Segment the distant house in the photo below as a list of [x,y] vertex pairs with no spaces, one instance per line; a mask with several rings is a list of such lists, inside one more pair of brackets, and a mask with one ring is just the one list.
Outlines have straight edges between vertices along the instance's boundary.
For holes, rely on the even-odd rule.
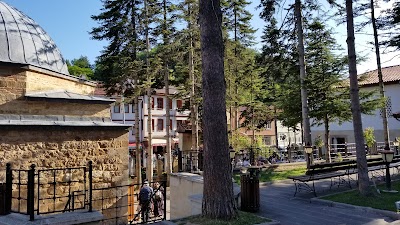
[[[187,124],[188,122],[189,111],[181,110],[184,106],[184,100],[171,98],[169,102],[165,94],[165,89],[158,89],[153,91],[151,110],[152,115],[151,122],[151,127],[148,127],[148,122],[149,118],[148,113],[148,96],[146,95],[139,97],[139,111],[135,112],[134,105],[130,103],[125,103],[121,96],[112,96],[117,102],[110,107],[111,114],[111,119],[113,122],[132,126],[129,133],[130,167],[133,168],[135,159],[133,155],[138,145],[145,150],[149,144],[148,135],[149,128],[152,132],[152,138],[151,140],[154,154],[159,154],[163,156],[167,140],[166,139],[166,131],[167,123],[169,123],[171,140],[171,147],[174,148],[178,146],[183,150],[190,150],[188,149],[183,149],[182,142],[179,137],[178,128],[181,124]],[[135,113],[139,114],[139,140],[136,140],[135,129]],[[96,96],[105,96],[106,92],[101,88],[96,89]],[[170,107],[170,121],[166,121],[166,106],[168,103]],[[170,87],[170,94],[172,95],[176,93],[177,89],[173,87]],[[129,171],[133,176],[133,169]],[[143,158],[147,158],[144,153]],[[146,164],[144,160],[144,166]]]
[[277,128],[278,148],[280,149],[284,149],[288,146],[294,144],[301,144],[302,142],[302,136],[300,123],[296,128],[297,130],[283,126],[281,121],[278,120],[277,123]]
[[[400,65],[382,68],[382,71],[385,91],[385,95],[387,99],[387,103],[388,121],[390,140],[393,141],[395,137],[400,137],[400,122],[393,117],[393,114],[400,111],[400,103],[399,99],[400,93]],[[334,123],[330,123],[330,133],[331,143],[334,146],[338,144],[351,143],[355,142],[354,136],[353,123],[351,122],[346,122],[342,124]],[[384,141],[383,132],[382,118],[380,110],[376,110],[373,115],[368,115],[362,114],[362,119],[363,129],[370,127],[374,128],[375,138],[379,145]],[[359,82],[360,90],[379,90],[378,74],[377,70],[374,70],[358,75],[364,78]],[[324,136],[324,126],[313,126],[312,131],[313,140],[319,135]]]
[[[276,137],[275,120],[271,119],[269,122],[265,123],[263,127],[261,127],[254,131],[254,135],[256,139],[260,137],[261,137],[263,143],[267,146],[275,146],[276,144]],[[247,136],[252,139],[253,134],[253,130],[249,129],[245,127],[242,127],[245,120],[246,119],[241,117],[244,115],[242,115],[246,108],[244,107],[240,107],[238,111],[238,121],[236,124],[235,119],[235,115],[230,115],[228,111],[227,114],[227,125],[229,132],[232,128],[233,130],[237,130],[242,134]],[[233,123],[232,125],[231,127],[231,123]],[[266,117],[267,119],[267,114]]]

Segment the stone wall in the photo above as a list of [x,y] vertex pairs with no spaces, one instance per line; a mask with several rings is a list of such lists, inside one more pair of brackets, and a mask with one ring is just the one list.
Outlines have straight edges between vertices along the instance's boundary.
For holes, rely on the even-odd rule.
[[[93,174],[96,183],[120,184],[123,177],[127,178],[128,152],[128,144],[127,131],[121,128],[89,127],[63,127],[41,126],[4,126],[0,131],[0,167],[5,169],[5,164],[9,162],[12,164],[13,168],[28,169],[31,164],[36,164],[37,168],[73,167],[78,166],[85,166],[89,160],[93,160],[93,166],[94,170]],[[4,180],[4,169],[3,170],[0,180]]]
[[37,115],[62,115],[92,117],[101,117],[110,118],[110,110],[108,104],[98,104],[76,103],[68,102],[68,105],[64,102],[26,101],[24,97],[26,92],[50,90],[67,90],[74,93],[78,93],[88,95],[93,93],[95,88],[94,84],[90,85],[71,80],[74,78],[65,79],[32,71],[25,71],[21,69],[8,67],[0,67],[0,114],[14,114]]
[[[3,126],[0,130],[0,181],[5,181],[5,163],[11,163],[13,169],[29,169],[30,164],[35,164],[37,169],[61,168],[72,167],[86,166],[89,160],[93,161],[93,188],[102,188],[127,184],[128,180],[128,131],[122,128],[90,127],[67,127],[45,126]],[[51,197],[54,193],[54,186],[50,184],[53,180],[51,172],[42,172],[40,178],[41,188],[40,192],[41,198],[46,197]],[[82,182],[72,183],[71,188],[65,183],[57,184],[56,191],[56,196],[67,196],[69,191],[83,190],[83,186]],[[41,211],[45,211],[50,210],[54,207],[60,211],[65,207],[67,200],[66,198],[57,199],[54,206],[52,200],[40,201],[40,207]],[[99,209],[106,208],[115,204],[126,205],[128,199],[120,197],[117,203],[114,196],[112,199],[108,199],[103,202],[99,201],[94,204],[94,209]],[[93,192],[94,199],[105,198],[114,194],[115,190],[110,190]],[[83,181],[83,170],[73,170],[71,179],[75,181]],[[18,196],[19,192],[22,196],[26,196],[26,186],[22,186],[20,191],[14,183],[13,187],[13,196]],[[57,172],[56,182],[65,182],[66,175],[65,171]],[[82,206],[84,200],[77,198],[75,206]],[[126,214],[127,210],[125,206],[117,214]],[[21,204],[21,210],[26,210],[25,204],[24,200]],[[27,174],[22,174],[23,183],[26,182]],[[18,175],[14,173],[14,182],[16,182]],[[13,200],[13,208],[17,205],[17,201]],[[120,189],[119,192],[128,192],[124,189]],[[115,215],[107,215],[112,217]]]
[[[55,102],[33,101],[19,100],[15,100],[4,104],[0,104],[0,114],[10,114],[33,115],[63,115],[85,117],[99,117],[110,118],[110,106],[107,104],[95,104],[75,103]],[[2,94],[0,94],[1,99]]]
[[70,91],[70,92],[87,95],[94,95],[95,85],[93,84],[89,85],[82,82],[73,81],[71,77],[70,79],[49,75],[34,71],[26,71],[26,92],[36,92],[40,91],[59,90],[61,89]]
[[19,98],[23,96],[25,92],[26,80],[26,76],[24,71],[20,69],[12,68],[8,68],[0,67],[0,105],[2,105],[8,102],[10,102]]

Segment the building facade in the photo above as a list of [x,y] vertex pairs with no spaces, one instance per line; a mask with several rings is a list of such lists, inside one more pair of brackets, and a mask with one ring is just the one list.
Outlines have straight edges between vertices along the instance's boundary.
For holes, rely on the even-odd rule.
[[[136,141],[134,125],[135,123],[135,112],[133,104],[124,103],[124,99],[118,97],[118,101],[115,104],[111,106],[111,120],[114,122],[133,126],[129,133],[129,142],[131,147],[136,146],[136,143],[140,143],[143,145],[147,145],[147,143],[149,128],[152,132],[152,144],[155,151],[158,146],[166,146],[166,129],[167,125],[166,116],[166,104],[169,104],[170,108],[170,119],[169,123],[171,140],[171,144],[178,144],[179,142],[177,128],[180,124],[185,124],[189,122],[189,111],[183,109],[185,103],[184,100],[171,98],[169,101],[165,95],[165,89],[158,89],[153,92],[151,110],[151,127],[148,126],[149,115],[148,110],[148,96],[141,96],[139,99],[139,111],[137,112],[139,115],[139,142]],[[176,93],[176,89],[171,88],[170,92],[172,96]]]
[[[383,80],[384,82],[385,94],[387,101],[388,123],[390,140],[393,141],[396,137],[400,137],[400,122],[393,117],[393,113],[400,111],[400,104],[399,100],[400,92],[400,65],[396,66],[393,66],[382,68]],[[330,139],[332,146],[337,146],[346,143],[355,143],[353,124],[351,121],[340,124],[336,123],[330,123]],[[362,114],[362,119],[363,129],[369,127],[373,127],[376,140],[379,146],[384,142],[383,129],[383,121],[380,109],[378,109],[370,115]],[[376,90],[379,95],[379,86],[377,70],[375,70],[359,75],[359,76],[364,78],[359,83],[360,87],[360,91],[365,90],[367,91]],[[312,131],[313,140],[318,136],[324,137],[324,126],[313,126]]]

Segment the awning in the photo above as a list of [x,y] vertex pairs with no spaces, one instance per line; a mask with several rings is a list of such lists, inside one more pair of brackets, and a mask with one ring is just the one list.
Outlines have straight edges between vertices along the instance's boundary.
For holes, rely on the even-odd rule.
[[152,139],[152,146],[166,146],[166,140],[164,139]]
[[129,147],[136,147],[136,143],[129,143]]
[[[152,146],[166,146],[166,139],[158,138],[153,138],[152,141]],[[171,138],[171,145],[177,143],[179,143],[179,138]],[[147,148],[148,144],[148,141],[146,141],[145,140],[144,144]]]

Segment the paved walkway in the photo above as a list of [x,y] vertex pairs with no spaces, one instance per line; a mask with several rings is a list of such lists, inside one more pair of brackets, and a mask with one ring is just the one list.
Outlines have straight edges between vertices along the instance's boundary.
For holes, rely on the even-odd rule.
[[[294,197],[295,188],[292,180],[285,180],[280,182],[270,183],[264,183],[260,184],[260,210],[257,214],[261,216],[280,221],[280,225],[400,225],[400,220],[395,221],[389,217],[371,210],[367,211],[358,207],[338,206],[331,207],[311,200],[314,196],[312,193],[300,192]],[[318,196],[321,196],[350,189],[347,187],[333,187],[330,191],[330,179],[315,182]],[[167,202],[167,220],[156,224],[175,224],[168,221],[169,217],[170,200],[168,193]],[[353,182],[353,187],[357,187]]]
[[[293,182],[289,179],[284,181],[260,186],[260,210],[258,214],[262,216],[280,221],[282,225],[385,225],[389,224],[394,225],[400,225],[400,221],[394,221],[388,217],[374,212],[361,210],[361,209],[338,206],[332,207],[316,203],[316,202],[311,203],[310,200],[314,196],[310,193],[306,193],[302,192],[298,193],[296,197],[293,197],[295,189]],[[329,188],[330,182],[326,180],[316,182],[317,194],[322,195],[347,189],[344,187],[338,188],[334,186],[330,192]]]

